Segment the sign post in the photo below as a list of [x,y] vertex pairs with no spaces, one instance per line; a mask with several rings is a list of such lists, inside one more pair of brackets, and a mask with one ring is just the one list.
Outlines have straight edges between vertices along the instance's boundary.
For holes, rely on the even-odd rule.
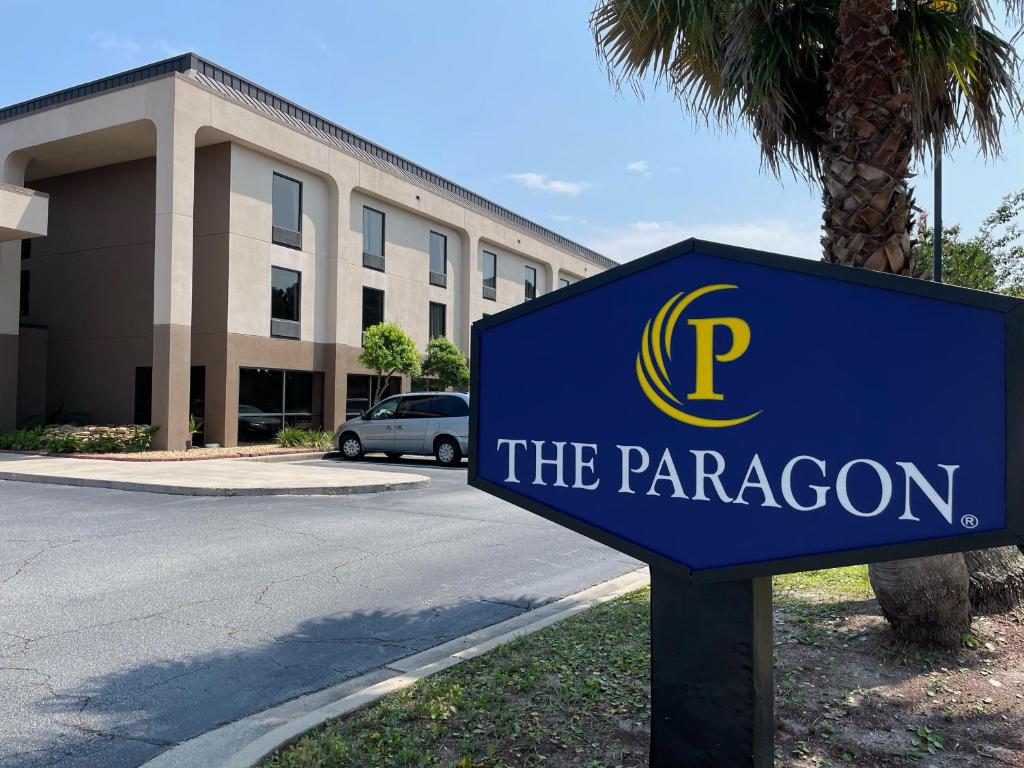
[[773,759],[771,574],[1024,543],[1024,302],[1007,297],[691,239],[477,322],[473,325],[469,484],[648,563],[651,569],[652,671],[651,766],[767,768]]
[[773,730],[774,726],[773,691],[772,597],[770,576],[696,585],[674,570],[651,567],[651,598],[652,704],[650,768],[677,768],[681,766],[750,766],[770,768],[774,765]]

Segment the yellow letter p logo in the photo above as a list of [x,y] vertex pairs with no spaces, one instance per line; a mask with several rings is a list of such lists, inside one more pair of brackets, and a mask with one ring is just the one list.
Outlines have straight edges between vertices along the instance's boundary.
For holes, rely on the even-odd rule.
[[[710,284],[693,290],[688,293],[680,292],[669,298],[646,324],[641,337],[641,348],[635,359],[636,377],[642,391],[654,406],[664,414],[680,422],[697,427],[721,428],[739,425],[759,415],[761,411],[730,418],[704,416],[689,412],[689,406],[674,393],[668,364],[672,361],[672,338],[678,321],[694,301],[705,295],[725,290],[736,290],[738,286],[730,284]],[[745,353],[751,342],[751,329],[747,322],[738,317],[713,317],[707,318],[687,319],[687,324],[695,329],[695,389],[685,397],[686,401],[723,401],[724,395],[714,392],[714,364],[735,361]],[[715,328],[723,326],[730,334],[729,348],[724,351],[715,353]]]
[[[695,328],[696,336],[696,347],[695,384],[694,391],[687,396],[687,400],[724,400],[723,395],[714,392],[713,367],[715,361],[723,363],[734,361],[744,354],[750,343],[751,334],[749,325],[742,319],[735,317],[719,317],[715,318],[689,319],[687,323]],[[727,352],[717,354],[714,351],[714,331],[716,326],[724,326],[730,331],[732,343]]]

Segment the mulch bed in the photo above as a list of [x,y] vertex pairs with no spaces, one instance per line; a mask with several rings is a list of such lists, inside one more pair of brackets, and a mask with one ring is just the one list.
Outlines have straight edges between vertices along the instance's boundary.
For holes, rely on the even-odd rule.
[[187,461],[232,458],[247,458],[296,454],[323,455],[323,451],[312,451],[307,448],[285,448],[278,446],[251,446],[240,448],[196,448],[178,451],[145,451],[134,453],[65,453],[55,454],[44,451],[0,451],[0,453],[17,453],[23,455],[46,456],[55,456],[67,458],[94,459],[115,461],[144,462]]

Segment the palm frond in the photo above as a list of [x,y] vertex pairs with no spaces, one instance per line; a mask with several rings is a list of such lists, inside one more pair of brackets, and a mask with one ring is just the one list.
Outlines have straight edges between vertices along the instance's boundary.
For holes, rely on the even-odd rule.
[[941,135],[946,146],[957,144],[974,137],[985,155],[999,154],[1001,128],[1007,116],[1016,117],[1020,111],[1021,97],[1016,84],[1019,60],[1011,44],[983,26],[989,14],[987,6],[977,0],[961,0],[951,12],[935,4],[915,1],[899,5],[893,35],[908,56],[915,148],[919,152],[929,152],[934,137]]

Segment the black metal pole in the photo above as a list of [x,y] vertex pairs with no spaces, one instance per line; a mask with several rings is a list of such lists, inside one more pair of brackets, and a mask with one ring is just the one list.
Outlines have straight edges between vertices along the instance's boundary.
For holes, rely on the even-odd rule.
[[651,566],[651,590],[652,696],[650,768],[772,768],[774,761],[773,640],[771,577],[697,585],[673,570]]
[[939,132],[935,137],[933,150],[934,158],[934,206],[933,241],[933,271],[934,281],[942,283],[942,246],[943,236],[942,213],[942,136]]

